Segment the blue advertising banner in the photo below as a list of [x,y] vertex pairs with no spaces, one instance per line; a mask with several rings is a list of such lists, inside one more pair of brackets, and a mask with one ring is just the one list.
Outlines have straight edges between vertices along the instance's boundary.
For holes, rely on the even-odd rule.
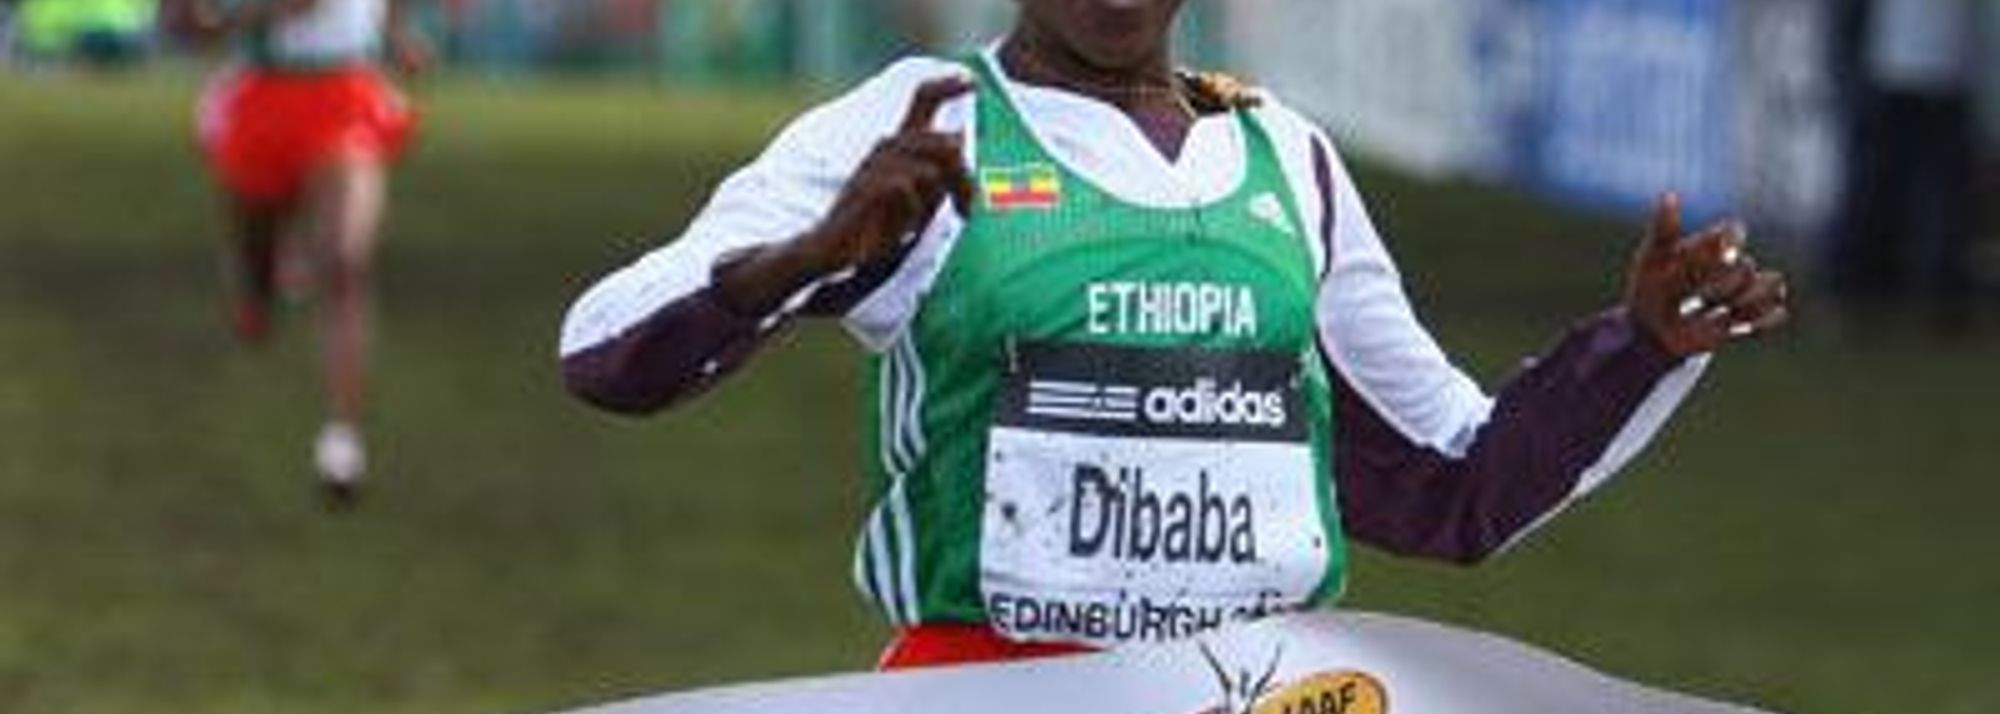
[[1843,173],[1842,112],[1829,56],[1831,4],[1821,0],[1474,0],[1453,3],[1334,0],[1324,3],[1240,0],[1232,17],[1233,58],[1333,131],[1342,147],[1423,175],[1467,174],[1532,190],[1566,204],[1626,217],[1636,216],[1662,191],[1679,191],[1696,222],[1728,213],[1756,223],[1764,246],[1802,255],[1833,213]]
[[1473,105],[1479,128],[1477,143],[1469,169],[1475,174],[1497,182],[1524,183],[1537,174],[1542,132],[1539,128],[1542,79],[1540,56],[1543,46],[1542,3],[1537,0],[1482,0],[1476,3],[1470,23],[1470,36],[1466,38],[1477,78]]
[[1662,190],[1678,190],[1693,213],[1711,213],[1731,209],[1734,196],[1732,46],[1724,0],[1547,0],[1540,5],[1536,71],[1541,79],[1531,118],[1522,125],[1534,132],[1531,182],[1582,204],[1618,209],[1643,208]]

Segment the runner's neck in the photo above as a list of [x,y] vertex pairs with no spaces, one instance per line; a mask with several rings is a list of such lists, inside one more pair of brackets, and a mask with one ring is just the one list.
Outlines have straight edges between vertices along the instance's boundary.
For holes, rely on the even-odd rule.
[[1028,30],[1018,30],[1001,45],[998,57],[1008,75],[1023,83],[1053,88],[1092,98],[1115,107],[1136,126],[1154,148],[1171,163],[1178,161],[1199,114],[1189,100],[1183,81],[1169,67],[1164,57],[1143,69],[1131,72],[1114,72],[1091,67],[1074,58],[1073,54],[1047,49],[1048,41],[1037,39]]

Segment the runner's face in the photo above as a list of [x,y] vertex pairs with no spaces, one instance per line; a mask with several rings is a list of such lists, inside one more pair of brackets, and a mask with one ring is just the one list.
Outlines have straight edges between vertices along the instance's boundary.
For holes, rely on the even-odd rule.
[[1021,21],[1037,30],[1037,34],[1060,44],[1059,49],[1095,68],[1105,70],[1135,70],[1164,62],[1171,28],[1184,0],[1018,0],[1021,11]]

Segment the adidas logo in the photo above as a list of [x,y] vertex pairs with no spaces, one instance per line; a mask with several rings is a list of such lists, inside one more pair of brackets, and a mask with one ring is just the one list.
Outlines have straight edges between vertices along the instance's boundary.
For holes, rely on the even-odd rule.
[[1149,386],[1100,384],[1053,380],[1030,380],[1027,413],[1039,416],[1092,421],[1200,426],[1221,425],[1284,428],[1288,419],[1284,395],[1281,391],[1262,391],[1246,387],[1239,381],[1224,385],[1209,377],[1200,377],[1191,385],[1155,385]]
[[1256,218],[1272,226],[1287,236],[1297,237],[1297,233],[1278,196],[1268,191],[1254,197],[1249,204],[1249,211]]

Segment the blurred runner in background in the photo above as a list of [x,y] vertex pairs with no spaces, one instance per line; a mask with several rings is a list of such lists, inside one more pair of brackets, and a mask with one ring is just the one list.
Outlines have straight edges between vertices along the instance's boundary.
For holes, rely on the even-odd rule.
[[351,506],[367,464],[362,429],[372,326],[370,275],[387,197],[387,170],[400,154],[415,121],[412,109],[375,68],[383,53],[399,69],[413,73],[427,61],[427,48],[405,29],[396,0],[169,0],[164,19],[172,29],[194,37],[234,41],[234,60],[211,81],[199,105],[199,143],[226,194],[236,231],[229,244],[233,281],[233,330],[246,344],[267,339],[282,266],[291,250],[311,270],[310,281],[319,298],[328,417],[314,445],[314,462],[331,507]]

